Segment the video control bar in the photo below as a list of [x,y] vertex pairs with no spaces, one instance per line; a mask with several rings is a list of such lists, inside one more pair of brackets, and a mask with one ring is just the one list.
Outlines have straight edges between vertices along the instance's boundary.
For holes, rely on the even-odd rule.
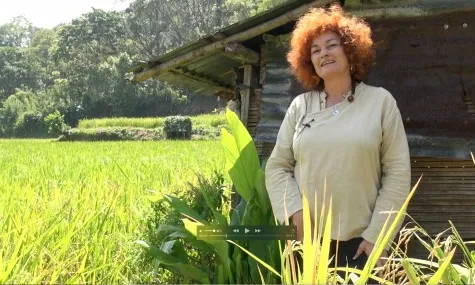
[[228,226],[224,227],[218,226],[198,226],[197,238],[205,240],[276,240],[297,240],[295,225],[290,226]]

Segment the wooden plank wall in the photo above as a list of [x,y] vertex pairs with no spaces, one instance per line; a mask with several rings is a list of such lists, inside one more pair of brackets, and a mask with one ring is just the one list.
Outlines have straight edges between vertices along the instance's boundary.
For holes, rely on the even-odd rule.
[[[446,158],[430,158],[411,158],[412,172],[412,184],[413,186],[422,174],[422,180],[408,208],[408,214],[424,228],[433,237],[442,232],[450,227],[448,220],[452,221],[464,240],[475,240],[475,163],[471,160],[458,160]],[[413,241],[409,247],[409,255],[422,258],[428,256],[428,251],[422,247],[418,241]],[[461,260],[460,250],[458,250],[457,261]],[[451,234],[450,230],[444,236]],[[406,219],[407,223],[411,219]]]

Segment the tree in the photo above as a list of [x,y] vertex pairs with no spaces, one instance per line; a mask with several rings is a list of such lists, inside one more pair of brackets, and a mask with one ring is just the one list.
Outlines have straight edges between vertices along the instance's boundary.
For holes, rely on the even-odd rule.
[[0,100],[3,101],[9,96],[15,93],[17,88],[23,88],[38,89],[39,83],[39,76],[34,64],[28,61],[28,56],[26,48],[8,47],[0,47]]
[[0,26],[0,46],[17,47],[24,47],[28,46],[35,33],[37,28],[32,25],[26,18],[22,16],[18,16],[13,18],[10,22]]
[[149,60],[218,30],[232,23],[284,2],[284,0],[136,0],[123,12],[111,12],[95,9],[75,19],[69,24],[61,25],[52,29],[38,29],[23,17],[17,17],[0,27],[0,128],[10,135],[30,130],[48,114],[57,110],[62,113],[67,124],[74,126],[80,118],[88,117],[121,116],[164,116],[211,110],[215,107],[216,99],[212,97],[198,96],[154,79],[137,85],[129,84],[123,79],[124,74],[140,60]]
[[280,4],[287,2],[289,0],[250,0],[246,1],[236,0],[226,0],[225,6],[228,13],[229,19],[229,23],[237,22],[255,15],[270,9]]
[[210,34],[229,22],[222,20],[225,13],[222,0],[171,0],[167,1],[157,0],[137,0],[126,10],[129,32],[144,60],[161,55],[179,46],[197,39],[207,34]]
[[71,24],[63,25],[58,28],[58,43],[54,53],[56,59],[72,60],[79,56],[83,60],[87,60],[87,63],[96,63],[108,56],[117,54],[123,51],[126,46],[124,43],[126,41],[125,36],[126,32],[122,15],[118,12],[107,12],[100,9],[93,9],[93,11],[85,14],[79,18],[72,21]]
[[57,35],[55,31],[51,29],[39,29],[35,34],[32,39],[29,47],[27,50],[28,55],[28,59],[31,64],[36,66],[40,75],[41,85],[44,89],[45,88],[53,84],[55,79],[53,74],[57,69],[56,65],[53,59],[52,51],[54,48],[57,41]]

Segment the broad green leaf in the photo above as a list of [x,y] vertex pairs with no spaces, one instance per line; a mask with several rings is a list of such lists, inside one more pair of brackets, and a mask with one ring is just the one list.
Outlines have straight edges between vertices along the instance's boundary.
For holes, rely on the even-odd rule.
[[256,176],[255,187],[257,193],[257,197],[262,213],[268,213],[269,211],[272,213],[270,201],[267,190],[266,191],[265,180],[265,174],[263,170],[259,169]]
[[225,151],[226,163],[226,170],[230,175],[237,192],[241,195],[242,198],[248,201],[255,195],[255,183],[257,172],[260,168],[260,165],[257,151],[253,141],[247,130],[239,119],[236,114],[228,109],[226,112],[226,116],[230,130],[231,129],[232,135],[226,130],[222,128],[222,144]]
[[240,251],[236,249],[233,253],[233,259],[236,269],[236,282],[237,284],[241,284],[243,283],[242,278],[243,277],[242,274],[242,255]]
[[263,261],[246,249],[238,244],[230,240],[227,241],[232,244],[233,244],[238,247],[250,256],[255,260],[266,268],[270,271],[277,275],[279,277],[281,277],[281,275],[273,268],[269,265]]
[[167,254],[176,258],[182,262],[184,263],[188,263],[188,255],[180,241],[176,240],[171,240],[163,243],[160,249]]
[[156,193],[155,195],[149,196],[147,197],[150,202],[154,203],[162,201],[164,198],[162,194],[160,193]]
[[238,206],[231,210],[231,218],[230,225],[243,225],[243,220],[247,205],[247,201],[243,199],[241,199],[238,205]]
[[154,246],[150,245],[144,241],[136,241],[140,246],[146,250],[149,255],[156,259],[161,263],[168,265],[168,268],[185,277],[190,278],[197,281],[206,281],[206,279],[209,284],[209,276],[204,272],[200,269],[192,265],[183,263],[178,259],[166,253]]
[[[229,246],[226,241],[220,240],[202,240],[211,245],[216,253],[217,253],[222,262],[224,266],[225,271],[226,279],[229,279],[230,283],[234,283],[234,278],[231,269],[231,260],[229,254]],[[186,229],[196,237],[198,232],[197,227],[202,224],[192,221],[188,219],[182,219],[183,222]]]
[[186,239],[186,243],[187,243],[197,249],[202,250],[204,254],[213,250],[212,246],[207,243],[203,241],[198,239],[187,230],[183,225],[179,226],[166,225],[162,224],[158,226],[158,232],[165,232],[163,233],[173,232],[165,237],[168,239],[171,239],[182,238]]
[[223,264],[219,264],[218,266],[217,275],[217,284],[225,284],[226,280],[225,274],[224,272],[224,268]]
[[[269,257],[268,247],[269,241],[267,240],[250,240],[248,241],[248,245],[246,248],[255,255],[255,256],[264,261],[270,261],[270,255]],[[249,265],[251,277],[253,282],[260,282],[260,279],[259,274],[257,270],[257,265],[258,267],[257,261],[253,259],[248,260]]]
[[233,182],[235,188],[239,195],[248,202],[253,195],[253,181],[249,180],[245,172],[245,164],[241,160],[241,155],[238,148],[236,144],[235,138],[226,129],[222,129],[221,134],[221,140],[224,150],[226,160],[225,169],[230,176]]
[[194,210],[188,206],[185,202],[182,201],[178,198],[167,194],[163,194],[163,200],[169,203],[175,210],[184,215],[190,217],[195,220],[198,221],[203,224],[208,224],[208,222],[200,215]]

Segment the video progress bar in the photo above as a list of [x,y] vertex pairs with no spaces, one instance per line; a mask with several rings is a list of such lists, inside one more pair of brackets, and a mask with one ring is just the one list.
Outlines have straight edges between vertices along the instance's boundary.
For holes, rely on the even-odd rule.
[[264,235],[203,235],[198,238],[204,240],[293,240],[296,238],[290,235],[288,236]]
[[226,226],[222,227],[218,226],[198,226],[198,233],[197,238],[205,240],[227,240],[225,239],[234,240],[296,240],[296,230],[295,226]]

